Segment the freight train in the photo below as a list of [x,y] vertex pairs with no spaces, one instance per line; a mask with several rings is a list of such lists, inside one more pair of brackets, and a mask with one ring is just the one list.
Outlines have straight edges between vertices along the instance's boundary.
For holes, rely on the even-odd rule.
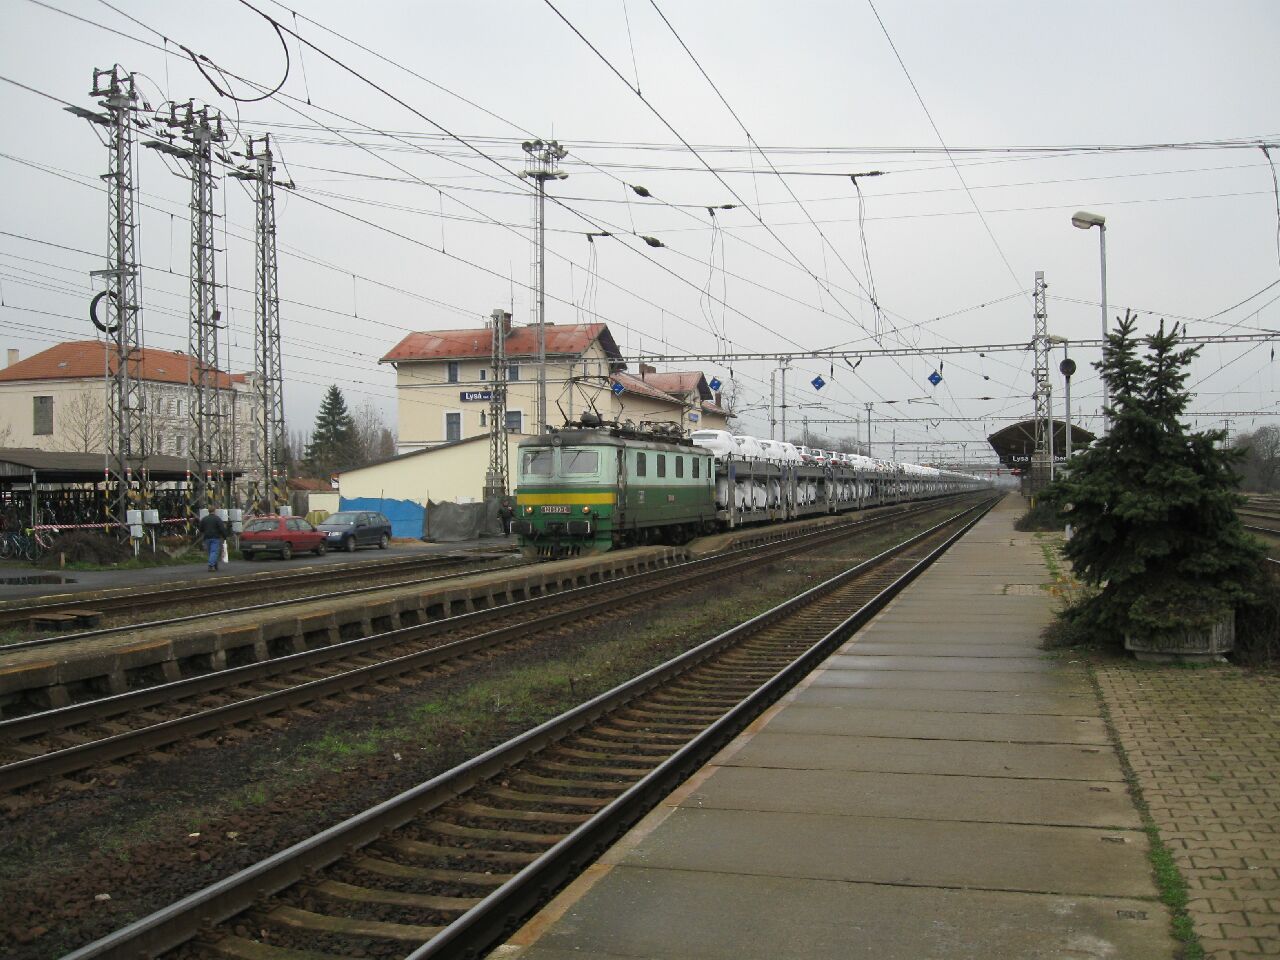
[[716,431],[696,431],[687,439],[676,427],[640,429],[630,424],[605,424],[595,414],[584,414],[580,422],[519,443],[514,528],[526,556],[547,558],[587,554],[640,544],[682,544],[697,536],[753,524],[777,522],[940,496],[989,486],[988,480],[929,467],[808,448]]

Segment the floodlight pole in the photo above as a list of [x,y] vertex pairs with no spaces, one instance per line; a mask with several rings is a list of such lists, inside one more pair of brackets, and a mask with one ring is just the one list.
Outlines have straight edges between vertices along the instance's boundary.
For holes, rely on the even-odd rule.
[[537,334],[538,372],[537,405],[537,432],[540,436],[547,430],[547,403],[545,285],[545,186],[547,180],[563,180],[569,176],[556,168],[555,163],[567,156],[567,150],[554,140],[544,142],[540,139],[522,143],[522,149],[532,158],[533,166],[520,174],[536,181],[536,233],[535,244],[537,268]]
[[[1072,218],[1072,224],[1078,228],[1088,230],[1097,225],[1100,231],[1101,293],[1102,341],[1102,357],[1105,362],[1107,353],[1108,316],[1107,309],[1106,248],[1105,242],[1106,232],[1106,220],[1104,216],[1083,211],[1077,211]],[[1106,411],[1109,401],[1109,393],[1106,379],[1104,375],[1102,383],[1103,433],[1109,430],[1109,417]]]

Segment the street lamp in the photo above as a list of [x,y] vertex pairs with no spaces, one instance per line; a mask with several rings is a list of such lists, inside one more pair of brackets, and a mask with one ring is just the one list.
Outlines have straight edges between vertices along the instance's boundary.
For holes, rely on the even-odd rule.
[[[1072,225],[1080,229],[1087,230],[1095,226],[1100,229],[1102,335],[1103,341],[1102,354],[1105,361],[1106,341],[1108,330],[1105,237],[1105,216],[1084,211],[1077,211],[1072,217]],[[1108,404],[1108,387],[1104,376],[1102,383],[1102,405],[1104,410],[1103,431],[1107,431],[1109,420],[1105,411]]]

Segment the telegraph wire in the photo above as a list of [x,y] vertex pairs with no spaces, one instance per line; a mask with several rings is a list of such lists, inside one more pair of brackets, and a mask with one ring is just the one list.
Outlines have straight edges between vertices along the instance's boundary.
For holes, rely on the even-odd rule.
[[[608,68],[619,80],[625,84],[673,135],[677,137],[698,160],[769,233],[778,244],[818,283],[823,282],[759,215],[705,160],[674,127],[656,107],[620,73],[617,69],[550,0],[543,1],[565,24]],[[848,307],[828,289],[828,294],[849,316],[854,323],[866,329]],[[855,282],[866,291],[860,280],[854,275]]]
[[1015,284],[1016,289],[1023,290],[1022,285],[977,202],[951,152],[947,147],[944,139],[908,69],[875,6],[874,0],[866,0],[869,5],[897,60],[948,159],[951,163],[986,231]]
[[[760,147],[743,120],[732,106],[662,10],[655,0],[649,0],[656,12],[746,136],[749,145],[755,146],[756,150],[772,172],[779,176],[779,180],[821,238],[824,249],[829,248],[870,299],[875,315],[875,335],[880,336],[879,319],[881,315],[864,234],[862,241],[864,263],[867,279],[865,286],[835,245],[830,240],[791,187],[788,181],[780,175],[771,158]],[[860,217],[862,207],[860,186],[858,188]],[[757,218],[763,226],[764,221],[756,214]],[[856,178],[853,183],[858,187]]]

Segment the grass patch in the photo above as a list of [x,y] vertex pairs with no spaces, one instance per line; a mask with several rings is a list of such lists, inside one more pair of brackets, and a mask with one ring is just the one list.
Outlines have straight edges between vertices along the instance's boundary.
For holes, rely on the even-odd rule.
[[1180,945],[1179,960],[1204,960],[1204,950],[1194,929],[1193,921],[1186,908],[1188,903],[1187,886],[1168,847],[1164,844],[1159,828],[1151,814],[1137,777],[1115,727],[1093,665],[1089,664],[1087,668],[1090,683],[1094,691],[1108,736],[1116,751],[1129,794],[1139,813],[1149,844],[1148,858],[1160,901],[1169,908],[1171,919],[1171,932]]
[[1015,529],[1022,532],[1039,531],[1061,531],[1065,525],[1065,520],[1055,506],[1041,501],[1034,501],[1025,513],[1014,522]]

